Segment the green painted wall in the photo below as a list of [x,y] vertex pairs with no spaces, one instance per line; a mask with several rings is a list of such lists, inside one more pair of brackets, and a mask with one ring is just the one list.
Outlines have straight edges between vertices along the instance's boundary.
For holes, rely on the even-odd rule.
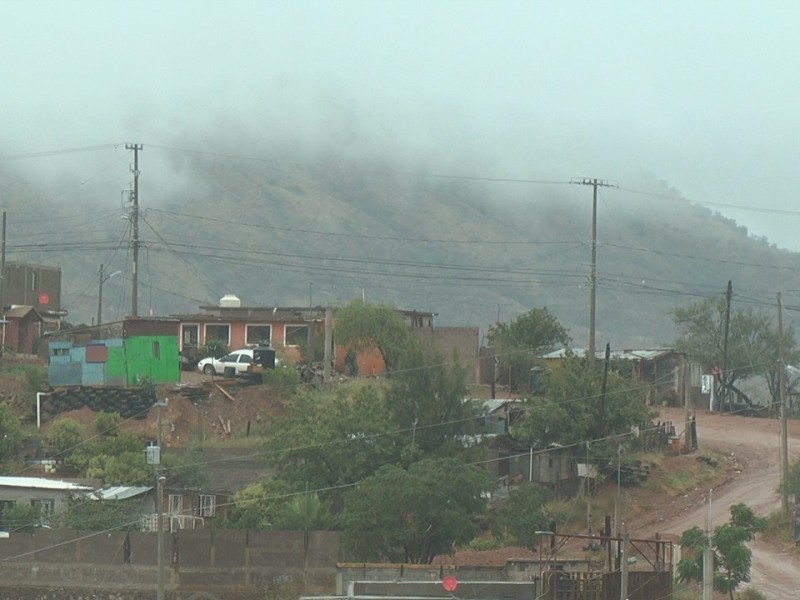
[[105,366],[105,384],[122,385],[127,383],[125,363],[125,351],[123,347],[109,347],[108,352],[108,359]]
[[138,385],[140,377],[146,377],[154,383],[180,382],[180,369],[178,340],[176,336],[137,336],[124,339],[125,354],[127,361],[127,385]]

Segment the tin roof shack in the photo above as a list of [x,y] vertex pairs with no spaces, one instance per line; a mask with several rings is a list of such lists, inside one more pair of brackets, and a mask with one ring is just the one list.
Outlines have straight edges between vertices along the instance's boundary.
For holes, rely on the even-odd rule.
[[117,502],[126,503],[130,512],[125,512],[124,521],[131,522],[140,515],[142,519],[142,528],[147,531],[157,531],[156,495],[153,486],[113,486],[96,490],[87,494],[88,499],[99,502]]
[[[619,351],[611,351],[610,358],[613,367],[624,373],[630,373],[638,382],[649,387],[648,404],[655,405],[682,406],[680,399],[684,382],[698,388],[700,384],[700,373],[698,369],[690,367],[685,354],[669,349],[627,349]],[[550,368],[557,368],[559,361],[570,355],[584,357],[589,350],[577,349],[568,350],[562,349],[547,354],[542,357]],[[596,351],[596,359],[600,361],[605,360],[605,351]]]
[[574,446],[561,447],[556,445],[546,448],[521,448],[507,435],[497,435],[489,445],[489,460],[486,465],[494,479],[509,488],[528,482],[538,483],[551,489],[556,495],[576,491],[580,484],[577,468],[577,457]]
[[41,524],[48,524],[51,517],[61,512],[66,508],[69,495],[75,493],[84,493],[91,490],[90,487],[71,482],[34,477],[0,476],[0,529],[6,530],[6,524],[3,517],[4,512],[18,503],[28,506],[38,507],[40,511]]
[[48,376],[50,385],[54,387],[73,386],[135,386],[146,380],[156,384],[180,382],[180,361],[178,344],[179,320],[169,318],[131,318],[124,321],[98,326],[55,332],[46,336],[49,362]]
[[4,326],[5,331],[4,346],[20,354],[36,354],[42,334],[44,319],[35,307],[28,305],[12,306],[4,315],[7,322]]
[[230,503],[230,494],[224,492],[185,488],[172,488],[168,487],[166,491],[166,503],[169,526],[169,531],[175,532],[181,529],[197,529],[209,526],[215,519],[225,517]]

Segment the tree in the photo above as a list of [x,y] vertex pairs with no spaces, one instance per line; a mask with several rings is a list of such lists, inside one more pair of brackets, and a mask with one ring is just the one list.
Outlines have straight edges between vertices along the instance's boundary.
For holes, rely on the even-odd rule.
[[531,550],[535,549],[540,540],[536,535],[536,531],[546,530],[548,526],[548,519],[542,510],[544,505],[550,498],[550,493],[546,488],[534,483],[526,483],[510,493],[508,499],[493,512],[493,531],[498,538],[510,535],[514,542]]
[[495,351],[501,370],[512,369],[518,379],[527,382],[527,374],[534,365],[538,356],[553,350],[558,346],[567,346],[571,340],[566,330],[552,314],[551,316],[546,307],[532,309],[507,324],[499,322],[489,328],[487,335],[488,343]]
[[85,446],[87,451],[86,477],[102,479],[104,483],[115,485],[153,485],[155,481],[155,474],[153,468],[147,464],[143,444],[139,439],[128,433],[123,432],[115,436],[108,436],[97,439],[93,444]]
[[162,454],[163,469],[169,485],[175,487],[193,489],[201,489],[207,486],[209,482],[209,476],[206,456],[201,446],[196,442],[192,442],[182,455],[178,455],[171,453]]
[[526,447],[546,447],[554,443],[571,444],[630,432],[633,427],[647,428],[652,422],[652,412],[646,405],[642,390],[630,378],[615,370],[611,370],[608,375],[605,395],[602,389],[602,381],[597,371],[587,364],[588,358],[568,355],[545,374],[546,398],[528,399],[524,416],[511,429],[512,436]]
[[463,463],[453,458],[440,459],[425,459],[411,465],[408,470],[391,464],[383,467],[373,476],[362,481],[346,495],[341,520],[343,528],[343,542],[358,560],[399,562],[428,564],[438,555],[451,552],[455,544],[468,542],[477,532],[475,517],[484,513],[486,508],[486,493],[492,489],[491,481],[486,471],[480,467]]
[[404,454],[405,466],[422,457],[464,455],[463,436],[482,432],[483,424],[475,404],[463,401],[467,394],[465,373],[455,360],[447,361],[439,354],[426,354],[418,347],[412,346],[402,356],[398,364],[398,369],[389,375],[389,387],[386,393],[385,400],[392,428],[401,432],[409,442],[409,450]]
[[72,453],[76,451],[86,438],[86,431],[84,425],[72,418],[66,417],[53,422],[44,437],[46,443],[48,447],[51,457],[60,459],[66,462]]
[[[720,384],[724,398],[730,399],[728,392],[733,391],[745,402],[750,403],[750,399],[736,388],[736,382],[754,375],[762,375],[767,379],[774,403],[778,401],[779,349],[777,328],[770,317],[758,314],[750,307],[732,309],[729,318],[727,342],[727,361],[725,349],[725,324],[727,303],[724,296],[704,299],[674,311],[674,320],[680,331],[675,344],[676,350],[684,353],[706,368],[726,366],[725,372],[720,374]],[[788,364],[797,361],[800,357],[795,341],[793,329],[789,326],[784,329],[783,341],[784,355]]]
[[95,417],[92,423],[92,428],[96,435],[105,437],[106,436],[116,436],[119,434],[122,421],[122,417],[119,413],[99,412]]
[[3,509],[0,515],[3,529],[10,533],[33,533],[42,523],[41,505],[35,504],[25,504],[21,502],[16,502],[11,507]]
[[336,520],[331,511],[331,504],[323,500],[315,493],[304,492],[306,493],[294,495],[288,502],[283,503],[276,512],[273,528],[280,530],[329,530],[334,529]]
[[103,500],[90,498],[85,495],[72,495],[68,497],[66,510],[58,515],[56,520],[58,525],[65,528],[80,530],[103,531],[114,529],[121,529],[139,531],[143,529],[143,514],[141,502],[135,499],[123,500]]
[[361,300],[356,300],[336,311],[335,335],[337,344],[357,352],[377,350],[381,356],[387,369],[394,368],[397,361],[410,345],[410,331],[401,313],[394,308],[386,305],[369,303]]
[[[739,585],[750,581],[751,552],[746,543],[754,538],[756,534],[764,530],[766,523],[765,519],[757,517],[749,507],[741,503],[730,507],[731,517],[728,522],[716,528],[710,540],[714,561],[714,589],[723,593],[727,593],[732,600],[734,592]],[[679,581],[703,581],[703,550],[709,542],[705,533],[699,527],[695,526],[683,532],[680,542],[682,547],[689,550],[677,565],[677,573]]]
[[339,388],[333,393],[324,393],[309,389],[299,392],[287,407],[286,415],[276,418],[273,429],[274,433],[267,442],[268,460],[280,470],[279,476],[291,484],[292,489],[304,489],[306,483],[312,489],[331,491],[321,492],[326,499],[340,496],[342,487],[350,485],[370,476],[383,465],[397,463],[400,459],[400,447],[397,442],[398,435],[391,423],[388,408],[377,385],[354,385]]
[[272,529],[282,508],[296,493],[288,481],[278,478],[272,478],[248,486],[233,495],[233,504],[227,516],[220,521],[220,526],[224,528],[239,529],[261,530]]

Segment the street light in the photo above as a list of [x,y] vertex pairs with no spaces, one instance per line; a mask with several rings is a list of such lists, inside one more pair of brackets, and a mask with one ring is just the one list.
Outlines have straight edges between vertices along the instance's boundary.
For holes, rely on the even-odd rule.
[[115,271],[105,276],[103,274],[103,266],[101,263],[99,270],[99,284],[98,299],[97,314],[96,325],[101,325],[102,321],[102,309],[103,287],[104,283],[110,278],[120,274],[122,272],[119,270]]

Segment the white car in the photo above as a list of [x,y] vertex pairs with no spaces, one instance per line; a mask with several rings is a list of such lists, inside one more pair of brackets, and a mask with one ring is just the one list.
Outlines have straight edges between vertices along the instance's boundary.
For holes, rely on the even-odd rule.
[[246,373],[248,368],[253,361],[253,349],[240,349],[232,352],[225,356],[220,358],[208,357],[203,359],[198,362],[197,368],[205,374],[211,376],[219,374],[225,374],[227,368],[233,368],[235,376]]

